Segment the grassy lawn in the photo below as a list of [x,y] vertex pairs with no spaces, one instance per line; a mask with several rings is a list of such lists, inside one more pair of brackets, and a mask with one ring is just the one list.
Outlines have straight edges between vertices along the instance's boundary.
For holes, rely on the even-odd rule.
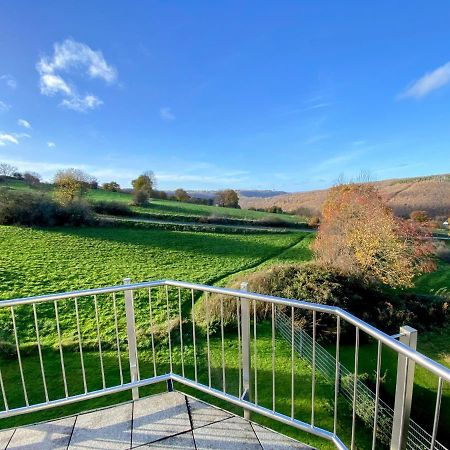
[[[210,284],[231,274],[259,265],[301,242],[307,235],[301,233],[279,234],[225,234],[182,232],[159,230],[142,230],[134,228],[72,228],[40,230],[15,227],[0,227],[0,299],[4,299],[111,285],[121,283],[124,276],[129,276],[134,282],[170,278]],[[84,324],[85,341],[94,341],[96,337],[95,311],[92,299],[81,299],[80,316]],[[27,306],[16,308],[16,319],[19,325],[21,342],[33,341],[35,334],[33,322],[29,320],[31,309]],[[73,341],[73,321],[75,312],[71,302],[61,306],[61,320],[68,328],[62,337],[69,347]],[[108,306],[111,296],[99,296],[98,301],[100,324],[108,333],[112,328],[112,311]],[[13,342],[10,327],[11,315],[7,309],[0,312],[0,341]],[[39,317],[44,327],[55,328],[53,305],[42,304],[37,307]],[[164,314],[156,309],[156,319],[165,320]],[[145,303],[147,299],[143,296],[135,301]],[[170,295],[171,302],[176,302],[176,294]],[[161,295],[158,302],[164,305],[164,299]],[[189,306],[189,297],[182,300]]]
[[[232,274],[279,262],[305,261],[311,258],[310,244],[315,235],[303,233],[278,234],[265,233],[241,234],[201,233],[129,228],[82,228],[34,229],[14,227],[0,227],[0,299],[108,285],[120,283],[126,275],[136,281],[169,278],[212,284],[224,285]],[[44,400],[31,307],[20,307],[16,312],[27,386],[30,390],[30,403]],[[55,349],[55,325],[53,304],[41,304],[37,308],[45,359],[45,371],[49,378],[49,398],[60,398],[64,394],[58,353]],[[61,330],[70,394],[82,393],[82,386],[73,301],[67,301],[60,304]],[[107,386],[119,383],[111,296],[98,296],[98,306]],[[95,351],[96,329],[95,314],[92,299],[79,299],[89,390],[101,387],[98,355]],[[5,343],[12,342],[10,311],[2,311],[0,315],[0,338],[3,354],[0,360],[3,377],[11,382],[7,389],[10,407],[24,404],[16,359],[7,357],[9,347]],[[272,385],[270,330],[267,324],[260,324],[258,331],[258,394],[261,405],[271,407]],[[434,407],[436,380],[421,368],[416,368],[416,382],[414,390],[413,417],[428,429]],[[277,410],[290,415],[290,346],[279,337],[276,352]],[[128,392],[75,405],[2,421],[1,428],[73,413],[82,409],[90,409],[130,399]],[[141,376],[151,376],[152,370],[146,295],[136,294],[137,324],[142,356]],[[445,365],[449,365],[450,334],[448,329],[419,334],[419,350]],[[296,360],[295,414],[297,419],[309,421],[311,380],[310,370],[301,361]],[[332,387],[319,377],[317,381],[316,424],[328,429],[332,426]],[[225,340],[227,367],[227,389],[237,392],[238,381],[237,370],[238,353],[235,331],[228,330]],[[438,271],[418,278],[416,291],[425,292],[449,285],[449,265],[441,263]],[[383,397],[389,401],[392,397],[395,385],[396,356],[386,350],[383,354]],[[360,348],[360,371],[373,379],[376,357],[376,346],[367,342]],[[254,417],[262,423],[320,448],[333,448],[329,444],[261,417]],[[213,385],[221,389],[220,340],[216,337],[211,339],[213,369],[212,374]],[[450,396],[449,387],[445,385],[439,439],[448,442]],[[161,289],[153,292],[155,322],[165,322],[165,297]],[[343,402],[340,406],[339,433],[348,444],[350,429],[349,409]],[[351,371],[354,357],[352,345],[341,347],[341,360]],[[125,344],[125,327],[122,296],[118,295],[120,341]],[[157,355],[158,371],[166,372],[168,359],[164,341]],[[370,437],[359,423],[357,438],[358,448],[370,448]],[[192,359],[185,364],[188,375],[193,376],[192,347],[188,340],[185,354]],[[200,343],[201,380],[206,383],[205,350]],[[190,301],[188,293],[182,293],[183,312],[189,313]],[[122,353],[123,376],[129,378],[126,355]],[[142,390],[144,394],[158,392],[165,386],[156,386]],[[169,292],[172,305],[176,303],[176,292]],[[175,351],[174,361],[180,362],[180,353]],[[224,405],[205,397],[209,401]]]
[[[166,216],[176,216],[187,217],[192,216],[196,217],[211,216],[217,216],[238,219],[253,220],[257,220],[269,217],[274,217],[281,218],[286,221],[302,223],[302,218],[293,215],[268,213],[243,209],[227,208],[213,206],[192,204],[174,201],[153,199],[147,207],[133,207],[133,209],[143,215],[148,214]],[[99,201],[115,201],[128,203],[132,203],[132,195],[125,193],[100,190],[90,190],[86,198]]]
[[[260,323],[257,330],[258,404],[272,409],[272,382],[271,329],[269,323]],[[1,421],[0,427],[4,428],[69,415],[81,411],[129,400],[131,393],[126,392],[33,414],[19,416]],[[290,417],[291,411],[291,352],[289,344],[282,339],[277,339],[275,353],[276,410]],[[311,370],[295,356],[294,381],[294,418],[308,422],[311,414]],[[225,357],[225,386],[228,393],[238,396],[239,391],[237,331],[228,330],[224,339]],[[318,426],[328,429],[333,427],[333,387],[319,376],[316,380],[315,422]],[[35,355],[30,355],[23,360],[24,374],[30,404],[45,401],[39,358]],[[16,359],[1,358],[2,375],[6,381],[7,399],[10,407],[25,405]],[[48,385],[49,399],[64,398],[64,387],[59,355],[56,351],[47,350],[43,353],[46,379],[51,381]],[[78,351],[64,352],[68,390],[70,395],[83,393],[80,357]],[[283,432],[304,442],[322,449],[330,450],[335,447],[328,442],[254,414],[252,419]],[[88,392],[102,387],[99,356],[97,352],[83,352]],[[212,387],[223,389],[220,333],[210,339]],[[106,386],[113,386],[121,383],[117,351],[110,350],[103,353]],[[197,354],[199,382],[208,385],[207,349],[205,336],[199,328],[197,334]],[[184,364],[186,376],[194,379],[194,364],[191,325],[188,321],[184,326]],[[141,347],[139,364],[142,379],[153,375],[152,352],[145,347],[149,336],[141,336],[137,344]],[[348,407],[340,402],[339,407],[339,434],[349,444],[351,419]],[[167,373],[169,366],[168,362],[167,341],[163,339],[155,352],[157,374]],[[176,388],[241,415],[242,410],[213,398],[177,384]],[[177,337],[172,335],[174,366],[174,372],[181,374],[181,354]],[[357,436],[358,448],[370,448],[370,436],[361,425],[357,422]],[[129,375],[127,355],[121,352],[122,371],[125,382],[129,380]],[[141,396],[163,391],[165,384],[141,389]]]

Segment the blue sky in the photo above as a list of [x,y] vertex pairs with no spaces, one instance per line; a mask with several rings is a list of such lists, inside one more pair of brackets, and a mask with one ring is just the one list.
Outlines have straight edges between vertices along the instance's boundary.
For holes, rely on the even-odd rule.
[[190,189],[249,188],[295,191],[327,187],[342,174],[349,178],[366,169],[374,179],[380,179],[450,172],[450,2],[435,1],[432,5],[417,1],[388,2],[328,1],[189,2],[17,1],[0,3],[0,159],[25,170],[35,170],[49,180],[58,168],[77,167],[97,176],[100,181],[116,180],[125,186],[143,170],[154,170],[161,190],[182,187]]

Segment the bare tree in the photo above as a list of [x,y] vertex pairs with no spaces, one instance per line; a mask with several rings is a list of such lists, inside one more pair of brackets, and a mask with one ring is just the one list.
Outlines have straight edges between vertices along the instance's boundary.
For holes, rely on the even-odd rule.
[[0,176],[5,176],[9,177],[13,176],[14,173],[18,172],[18,168],[14,166],[7,163],[1,163],[0,161]]

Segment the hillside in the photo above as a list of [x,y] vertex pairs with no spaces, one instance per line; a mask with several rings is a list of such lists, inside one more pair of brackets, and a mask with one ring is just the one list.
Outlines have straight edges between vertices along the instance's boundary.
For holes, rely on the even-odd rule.
[[[450,174],[441,175],[417,178],[385,180],[373,183],[378,187],[380,193],[390,207],[394,210],[397,215],[407,215],[414,210],[426,210],[430,216],[446,216],[450,214]],[[242,208],[265,208],[277,205],[286,211],[294,211],[300,208],[306,208],[314,214],[321,210],[321,206],[327,195],[327,190],[315,190],[317,191],[301,192],[275,196],[268,198],[240,197],[240,204]]]

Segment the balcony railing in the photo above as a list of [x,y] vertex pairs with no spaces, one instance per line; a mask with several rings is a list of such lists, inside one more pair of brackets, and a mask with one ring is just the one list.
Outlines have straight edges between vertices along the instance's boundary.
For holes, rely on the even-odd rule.
[[[370,408],[373,420],[371,424],[372,449],[383,448],[386,444],[380,436],[380,427],[384,427],[382,435],[389,435],[389,445],[392,450],[414,448],[408,443],[415,365],[421,366],[436,378],[437,389],[432,425],[424,448],[441,450],[445,447],[437,441],[443,386],[450,381],[450,370],[401,342],[337,307],[246,292],[246,285],[235,290],[177,281],[166,280],[131,284],[127,278],[124,285],[9,300],[0,302],[0,325],[3,335],[3,350],[14,363],[0,369],[1,406],[0,419],[66,405],[124,391],[132,391],[133,400],[139,398],[141,388],[165,381],[170,391],[176,383],[215,397],[243,409],[246,418],[253,412],[330,441],[339,449],[357,448],[357,428],[364,426],[358,419],[362,388],[359,376],[360,343],[373,340],[377,347],[375,392],[366,408]],[[386,422],[380,423],[380,413],[386,406],[380,398],[382,352],[385,347],[395,352],[398,358],[395,402],[390,429],[386,430]],[[298,313],[306,317],[312,334],[303,334],[308,346],[306,360],[311,374],[309,398],[310,409],[307,420],[295,407],[298,393],[297,366],[305,362],[299,349]],[[331,405],[329,427],[324,427],[316,417],[319,395],[317,389],[318,379],[324,375],[324,357],[327,364],[328,401]],[[345,390],[342,385],[341,343],[344,330],[346,339],[351,336],[354,365],[347,374]],[[270,370],[261,370],[261,347],[258,343],[260,329],[258,310],[264,309],[266,361],[270,361]],[[286,367],[277,367],[280,340],[286,345],[285,339],[289,339],[290,385],[286,387]],[[349,436],[338,435],[344,427],[339,425],[340,410],[348,407],[338,399],[342,392],[350,403]],[[318,342],[322,333],[334,338],[335,354],[326,358]],[[74,354],[79,364],[80,379],[77,387],[71,385]],[[58,377],[47,375],[50,357],[58,363]],[[25,352],[34,356],[38,373],[28,374],[27,367],[29,357]],[[230,327],[224,311],[233,311],[237,327]],[[85,359],[94,353],[99,363],[95,368]],[[231,347],[237,350],[237,358],[230,360]],[[194,303],[201,298],[203,308],[194,307]],[[55,394],[55,386],[61,383],[60,395]],[[118,377],[109,376],[113,367]],[[334,371],[328,366],[331,359],[334,364]],[[267,398],[267,384],[271,395]],[[265,396],[260,393],[264,385]],[[17,396],[18,384],[21,395]]]

